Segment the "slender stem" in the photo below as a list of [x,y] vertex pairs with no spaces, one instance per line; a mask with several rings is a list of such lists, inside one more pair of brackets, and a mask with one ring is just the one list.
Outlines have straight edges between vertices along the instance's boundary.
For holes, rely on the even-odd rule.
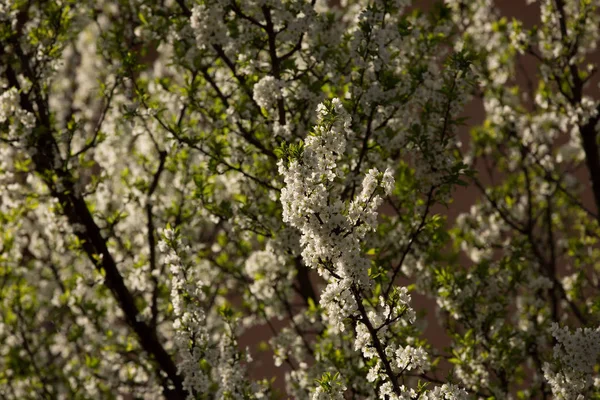
[[364,323],[368,330],[375,348],[383,365],[394,391],[397,395],[401,395],[401,391],[396,374],[394,374],[390,361],[389,361],[382,344],[377,334],[377,330],[373,326],[369,318],[365,308],[362,303],[362,299],[358,290],[356,287],[352,287],[351,289],[361,315],[361,322]]

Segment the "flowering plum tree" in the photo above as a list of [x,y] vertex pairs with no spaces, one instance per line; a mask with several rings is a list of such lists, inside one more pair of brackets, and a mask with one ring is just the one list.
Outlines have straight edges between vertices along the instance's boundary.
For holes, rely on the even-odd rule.
[[[593,60],[599,38],[599,0],[538,0],[540,21],[535,27],[504,17],[491,0],[449,0],[422,7],[407,0],[99,0],[0,0],[0,397],[8,399],[246,399],[275,398],[320,399],[600,399],[600,249],[596,246],[600,235],[600,104]],[[454,221],[444,216],[460,185],[480,188],[480,198]],[[411,294],[429,296],[437,306],[427,311],[447,346],[434,346]],[[482,125],[464,118],[466,105],[482,101],[486,112]],[[260,325],[268,331],[249,348],[239,345],[241,338]],[[273,355],[271,370],[252,360],[261,350]],[[520,68],[526,58],[535,60],[536,77]],[[470,125],[470,137],[458,134],[460,125]]]

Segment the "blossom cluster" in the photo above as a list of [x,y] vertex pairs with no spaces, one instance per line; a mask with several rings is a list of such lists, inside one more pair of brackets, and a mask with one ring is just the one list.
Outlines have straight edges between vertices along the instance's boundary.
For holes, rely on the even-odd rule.
[[[339,399],[597,398],[600,392],[598,369],[600,193],[600,100],[597,93],[598,0],[525,0],[522,6],[539,13],[539,24],[507,17],[504,3],[496,0],[446,0],[428,8],[407,0],[305,0],[49,1],[0,1],[0,397],[10,399],[48,398]],[[483,121],[464,117],[480,108]]]

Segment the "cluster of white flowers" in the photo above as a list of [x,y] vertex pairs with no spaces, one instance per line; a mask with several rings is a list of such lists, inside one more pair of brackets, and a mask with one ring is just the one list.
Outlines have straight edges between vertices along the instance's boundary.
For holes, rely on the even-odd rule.
[[325,378],[323,378],[327,380],[321,382],[319,386],[317,386],[311,397],[311,400],[341,400],[345,399],[344,394],[347,388],[340,379],[339,375],[332,376],[328,373]]
[[277,367],[284,365],[293,369],[285,377],[287,391],[293,398],[308,398],[309,392],[314,386],[314,382],[328,369],[326,363],[314,363],[315,356],[319,357],[315,351],[317,347],[307,342],[303,332],[317,332],[325,328],[324,326],[315,316],[311,317],[304,313],[298,313],[291,318],[290,324],[282,329],[274,336],[269,341],[274,354],[274,363]]
[[255,251],[246,259],[245,266],[245,271],[249,278],[252,282],[249,286],[250,295],[248,299],[249,304],[264,305],[264,313],[267,318],[282,318],[286,313],[286,306],[284,302],[291,298],[292,294],[292,285],[295,275],[295,271],[291,268],[284,257],[270,243],[265,250]]
[[272,76],[269,75],[262,78],[254,85],[253,92],[253,98],[256,103],[262,108],[269,109],[273,107],[276,103],[282,96],[281,89],[282,91],[282,83],[278,80]]
[[393,400],[408,400],[418,398],[428,400],[465,400],[469,399],[467,392],[455,385],[447,384],[436,387],[432,390],[418,394],[414,389],[410,389],[402,386],[400,395],[395,394],[392,389],[391,385],[387,384],[383,384],[381,390],[381,397]]
[[[204,310],[198,305],[204,298],[202,291],[202,281],[191,287],[186,277],[186,268],[183,258],[188,256],[189,246],[184,246],[176,232],[172,229],[164,229],[163,234],[164,239],[159,242],[159,250],[165,254],[165,264],[169,266],[172,275],[171,292],[171,298],[174,313],[176,317],[173,326],[175,330],[175,336],[174,341],[181,359],[177,366],[184,379],[183,384],[188,394],[188,400],[195,398],[195,394],[207,393],[211,381],[210,377],[199,367],[203,359],[211,365],[216,365],[218,353],[208,347],[208,332],[206,328],[206,319]],[[189,292],[190,288],[194,292]]]
[[224,45],[228,42],[227,31],[222,23],[223,15],[223,8],[224,4],[220,4],[220,1],[208,2],[204,4],[198,4],[193,7],[190,19],[190,24],[195,36],[196,42],[199,48],[203,49],[212,45]]
[[550,363],[545,363],[543,368],[544,376],[550,384],[554,395],[560,398],[579,400],[587,398],[588,391],[593,382],[594,367],[598,361],[600,353],[600,328],[593,329],[589,328],[579,328],[572,332],[566,327],[560,328],[557,323],[552,323],[551,332],[557,343],[554,348],[554,359],[561,364],[557,371]]
[[[559,5],[550,0],[545,0],[540,2],[541,21],[546,29],[539,31],[539,42],[538,46],[540,53],[549,58],[565,57],[568,64],[573,64],[582,60],[587,54],[596,49],[599,37],[597,28],[600,18],[595,11],[598,2],[590,1],[583,2],[567,1]],[[578,24],[571,24],[566,21],[578,21]],[[571,43],[575,39],[578,43],[572,47]],[[557,7],[561,8],[560,12]]]
[[[219,382],[219,388],[216,394],[216,398],[220,398],[225,399],[229,398],[238,400],[246,399],[245,393],[246,383],[245,371],[240,366],[239,361],[239,355],[237,349],[237,343],[233,337],[233,333],[228,326],[221,336],[218,347],[219,353],[219,359],[215,364],[210,362],[214,360],[207,360],[210,365],[215,367],[215,375]],[[199,369],[197,363],[195,369]]]
[[31,131],[35,126],[36,120],[33,114],[21,108],[19,91],[14,86],[9,89],[4,91],[0,96],[0,125],[9,122],[8,129],[8,136],[6,139],[13,141],[18,140],[23,140]]
[[172,275],[171,296],[175,318],[173,326],[175,330],[174,344],[178,349],[181,359],[178,363],[178,368],[183,377],[183,384],[190,400],[200,394],[209,393],[212,387],[217,387],[217,398],[245,399],[249,389],[259,396],[264,389],[257,384],[249,385],[244,368],[241,363],[244,359],[250,360],[250,355],[241,356],[237,347],[237,341],[235,337],[235,326],[229,321],[221,327],[218,343],[214,343],[208,328],[209,323],[202,305],[206,300],[205,289],[209,284],[198,279],[190,283],[189,268],[190,247],[182,243],[178,232],[169,228],[163,230],[163,239],[159,243],[159,248],[165,255],[165,264],[169,266]]
[[[403,345],[387,335],[391,331],[390,321],[394,321],[402,326],[414,323],[415,319],[415,311],[409,306],[410,296],[406,288],[401,287],[391,297],[393,301],[393,307],[386,303],[383,297],[379,297],[380,308],[369,311],[368,316],[369,324],[376,329],[377,340],[386,344],[384,351],[390,367],[394,374],[401,374],[406,371],[416,370],[417,372],[422,373],[430,368],[429,354],[421,347],[416,347],[410,344]],[[393,399],[398,397],[393,394],[393,387],[385,369],[383,361],[374,344],[374,338],[365,322],[356,325],[356,334],[355,349],[360,350],[366,359],[373,359],[377,362],[368,370],[367,381],[372,382],[379,380],[383,383],[380,388],[379,393],[381,397],[392,395]]]
[[378,207],[382,202],[380,188],[384,185],[383,193],[389,192],[393,186],[393,178],[390,171],[380,175],[376,170],[371,170],[364,179],[362,192],[350,203],[347,211],[333,182],[342,177],[345,172],[337,164],[344,154],[347,136],[351,135],[350,128],[350,117],[344,109],[339,99],[332,99],[330,111],[323,103],[317,109],[320,119],[313,134],[306,139],[301,159],[292,161],[287,167],[282,159],[279,164],[279,172],[283,174],[286,185],[282,190],[283,220],[301,231],[302,256],[307,265],[318,270],[326,278],[335,277],[323,292],[320,303],[328,310],[328,316],[338,330],[344,330],[343,320],[356,311],[356,305],[350,290],[351,286],[366,287],[370,285],[367,273],[370,261],[361,253],[360,241],[368,231],[374,229]]
[[466,391],[455,385],[451,384],[444,384],[441,386],[436,387],[432,390],[423,394],[422,398],[426,400],[467,400],[469,397]]
[[[352,243],[353,235],[343,235],[350,223],[343,214],[344,206],[340,198],[331,195],[332,183],[339,172],[335,165],[345,152],[346,138],[350,131],[350,118],[339,100],[334,98],[330,115],[324,103],[318,107],[320,121],[315,130],[315,134],[307,138],[301,159],[292,161],[287,167],[282,159],[279,163],[279,172],[284,175],[285,186],[282,190],[280,199],[283,207],[283,221],[301,231],[300,243],[303,247],[302,255],[305,262],[309,267],[318,269],[319,273],[328,278],[332,272],[341,277],[328,285],[321,297],[321,303],[330,309],[329,318],[337,322],[333,325],[343,331],[342,320],[356,310],[355,303],[349,291],[350,286],[356,276],[360,276],[364,283],[368,266],[367,260],[359,255],[358,243]],[[328,270],[327,262],[332,264],[336,272]],[[345,310],[340,315],[339,310]]]

